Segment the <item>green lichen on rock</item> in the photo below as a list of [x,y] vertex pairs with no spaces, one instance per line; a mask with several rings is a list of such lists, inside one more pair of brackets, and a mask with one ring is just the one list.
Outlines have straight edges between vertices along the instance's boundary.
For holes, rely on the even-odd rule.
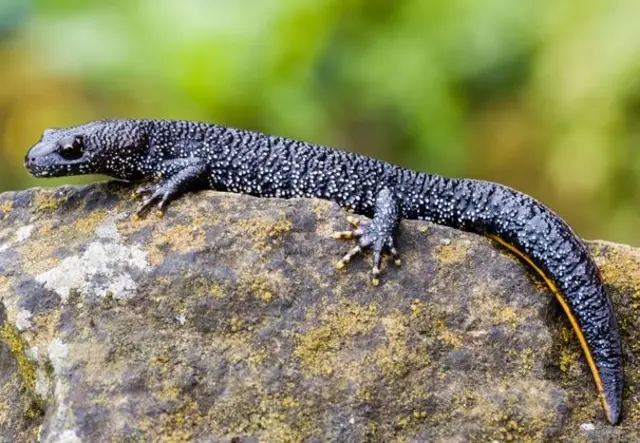
[[[312,306],[306,314],[311,319],[318,324],[297,335],[296,340],[295,355],[299,358],[303,368],[309,375],[314,376],[322,375],[331,376],[336,369],[340,367],[353,370],[358,368],[351,368],[353,352],[349,345],[356,336],[367,336],[376,325],[378,320],[378,308],[372,304],[365,306],[355,303],[346,302],[341,304],[320,304],[316,306]],[[336,377],[348,376],[349,370],[344,370],[339,372]]]
[[238,227],[254,238],[256,242],[254,246],[256,250],[261,250],[270,249],[279,237],[292,229],[292,224],[286,217],[281,215],[278,219],[274,219],[261,216],[248,219],[241,219],[238,223]]
[[39,213],[50,213],[55,211],[64,201],[64,196],[56,194],[55,190],[48,189],[48,190],[43,189],[34,195],[32,206],[32,211]]
[[444,239],[439,246],[434,249],[433,256],[441,262],[446,265],[463,262],[470,252],[470,248],[472,244],[468,239],[458,239],[452,242],[450,239]]
[[[331,240],[331,231],[345,229],[344,213],[333,203],[311,199],[279,200],[210,192],[189,195],[172,203],[164,216],[152,214],[138,221],[130,216],[138,203],[130,201],[131,186],[110,184],[8,193],[0,197],[0,270],[0,292],[7,317],[0,332],[0,355],[5,356],[6,375],[0,378],[0,418],[20,430],[16,441],[32,441],[40,424],[42,440],[54,441],[68,435],[84,441],[529,441],[639,441],[640,408],[633,389],[640,381],[640,370],[634,358],[627,358],[623,421],[617,428],[607,425],[579,344],[566,318],[540,279],[516,258],[488,239],[422,222],[403,221],[398,242],[403,254],[402,267],[386,266],[380,287],[369,285],[370,256],[360,257],[340,272],[332,266],[352,244]],[[615,303],[627,356],[640,355],[640,251],[629,247],[593,241],[589,243]],[[42,389],[40,377],[50,378],[51,389]]]
[[13,202],[9,200],[8,201],[0,202],[0,220],[1,220],[7,217],[12,210],[13,208]]
[[29,395],[25,395],[22,389],[22,378],[14,355],[3,341],[0,341],[0,429],[5,441],[28,442],[37,440],[39,426],[42,421],[42,414],[36,413],[38,409]]
[[19,367],[19,373],[21,381],[21,391],[25,398],[30,399],[27,403],[27,408],[22,412],[29,418],[40,417],[43,413],[43,399],[39,398],[36,392],[36,368],[33,362],[31,362],[27,356],[26,346],[24,341],[15,327],[6,321],[0,331],[0,340],[7,344],[14,355]]

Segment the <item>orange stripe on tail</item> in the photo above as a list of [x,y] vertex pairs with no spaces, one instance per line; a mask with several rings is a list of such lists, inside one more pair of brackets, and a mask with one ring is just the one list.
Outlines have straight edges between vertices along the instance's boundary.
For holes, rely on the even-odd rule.
[[578,338],[595,381],[600,398],[607,417],[611,420],[610,412],[610,408],[605,397],[602,380],[588,345],[577,320],[571,311],[564,297],[560,292],[554,282],[545,274],[543,270],[539,267],[528,257],[514,246],[508,243],[502,239],[494,235],[486,235],[490,238],[496,241],[513,252],[529,264],[543,279],[554,294],[568,317]]

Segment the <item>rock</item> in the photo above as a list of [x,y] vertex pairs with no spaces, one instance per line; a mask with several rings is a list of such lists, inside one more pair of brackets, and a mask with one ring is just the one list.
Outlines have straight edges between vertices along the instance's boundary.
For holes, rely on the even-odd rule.
[[312,199],[278,200],[207,191],[187,196],[172,204],[163,218],[153,214],[139,221],[129,216],[135,206],[129,185],[114,183],[6,193],[0,196],[0,424],[3,440],[56,442],[107,441],[409,441],[640,441],[640,406],[636,387],[640,377],[640,250],[603,242],[590,242],[616,306],[625,349],[627,382],[622,423],[614,427],[606,423],[587,364],[569,322],[542,282],[512,255],[486,238],[422,222],[403,221],[398,242],[404,259],[402,267],[385,266],[381,286],[369,285],[370,255],[356,261],[338,272],[333,265],[353,244],[331,240],[330,232],[347,228],[343,212],[333,203]]

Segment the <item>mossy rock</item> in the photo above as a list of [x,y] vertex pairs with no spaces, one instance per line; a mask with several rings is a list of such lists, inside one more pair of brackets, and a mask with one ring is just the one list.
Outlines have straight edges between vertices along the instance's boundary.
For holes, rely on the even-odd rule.
[[604,242],[589,242],[610,291],[620,323],[627,364],[622,424],[609,426],[601,409],[590,372],[567,318],[539,278],[511,254],[489,239],[423,222],[403,221],[398,240],[404,264],[384,266],[381,286],[373,287],[369,281],[370,256],[361,257],[340,271],[333,265],[352,245],[331,239],[331,231],[346,229],[344,214],[334,203],[310,199],[264,199],[210,191],[191,194],[173,203],[163,217],[153,214],[138,220],[130,215],[136,209],[128,185],[112,183],[6,193],[0,196],[0,367],[0,432],[16,441],[187,441],[445,441],[640,441],[640,406],[636,389],[640,376],[640,250]]

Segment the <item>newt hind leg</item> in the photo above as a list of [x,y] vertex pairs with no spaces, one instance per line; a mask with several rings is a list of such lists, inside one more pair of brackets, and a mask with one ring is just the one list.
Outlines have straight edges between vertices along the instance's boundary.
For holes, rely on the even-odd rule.
[[389,251],[396,265],[400,265],[401,261],[399,254],[395,246],[395,237],[400,218],[397,200],[390,188],[384,188],[377,195],[373,220],[369,222],[362,221],[350,216],[346,220],[353,225],[353,229],[334,233],[333,237],[337,239],[358,239],[358,244],[353,248],[340,260],[336,264],[337,269],[342,269],[355,256],[366,249],[371,249],[373,256],[373,263],[371,273],[371,282],[375,285],[379,284],[381,256],[384,251]]

